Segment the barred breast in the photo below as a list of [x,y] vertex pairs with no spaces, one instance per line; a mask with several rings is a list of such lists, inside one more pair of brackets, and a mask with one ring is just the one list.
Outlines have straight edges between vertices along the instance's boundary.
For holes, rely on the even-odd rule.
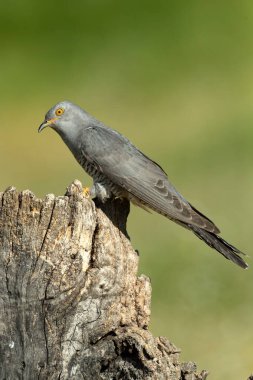
[[[110,179],[103,174],[97,167],[96,164],[93,163],[87,160],[84,155],[80,155],[82,156],[77,157],[77,160],[82,167],[86,172],[89,175],[93,178],[94,184],[98,183],[99,184],[103,186],[106,190],[108,195],[107,197],[108,199],[112,193],[114,197],[126,198],[129,199],[129,197],[127,191],[121,188],[121,187],[110,181]],[[96,195],[99,196],[99,194]]]

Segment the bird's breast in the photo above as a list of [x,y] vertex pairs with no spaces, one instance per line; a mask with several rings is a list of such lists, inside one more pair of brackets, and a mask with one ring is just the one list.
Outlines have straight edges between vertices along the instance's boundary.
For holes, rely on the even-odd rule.
[[99,183],[109,190],[115,197],[129,198],[127,192],[118,185],[114,183],[105,175],[103,173],[96,164],[90,161],[83,155],[76,157],[77,160],[82,167],[86,172],[89,175],[93,178],[94,183]]

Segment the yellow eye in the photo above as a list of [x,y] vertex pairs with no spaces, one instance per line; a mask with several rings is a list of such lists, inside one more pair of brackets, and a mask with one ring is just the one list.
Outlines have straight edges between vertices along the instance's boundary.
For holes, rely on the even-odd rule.
[[64,109],[63,108],[60,108],[56,109],[55,113],[57,116],[61,116],[64,112]]

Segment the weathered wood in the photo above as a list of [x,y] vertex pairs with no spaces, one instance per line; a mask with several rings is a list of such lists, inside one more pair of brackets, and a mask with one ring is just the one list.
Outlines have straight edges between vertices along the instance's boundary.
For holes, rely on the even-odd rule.
[[17,192],[13,187],[0,194],[0,379],[139,379],[204,380],[208,374],[204,371],[197,373],[194,363],[179,364],[179,350],[164,338],[154,338],[148,330],[150,311],[151,288],[149,279],[145,276],[137,277],[138,255],[131,245],[126,232],[126,222],[129,210],[129,202],[119,200],[110,200],[103,206],[84,197],[80,182],[76,181],[68,188],[66,196],[47,195],[44,200],[38,199],[29,191]]

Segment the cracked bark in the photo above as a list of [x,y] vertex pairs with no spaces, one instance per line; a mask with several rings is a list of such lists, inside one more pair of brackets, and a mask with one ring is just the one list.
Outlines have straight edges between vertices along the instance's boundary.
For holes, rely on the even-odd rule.
[[150,314],[151,288],[149,279],[143,275],[137,277],[138,255],[131,245],[126,230],[126,222],[129,211],[128,201],[110,200],[104,206],[87,199],[83,196],[81,182],[75,181],[68,189],[66,195],[57,197],[51,194],[47,195],[43,200],[37,198],[29,191],[18,192],[12,186],[0,195],[0,379],[138,379],[205,380],[207,375],[206,371],[198,373],[194,363],[179,363],[179,349],[163,337],[155,338],[148,330]]

